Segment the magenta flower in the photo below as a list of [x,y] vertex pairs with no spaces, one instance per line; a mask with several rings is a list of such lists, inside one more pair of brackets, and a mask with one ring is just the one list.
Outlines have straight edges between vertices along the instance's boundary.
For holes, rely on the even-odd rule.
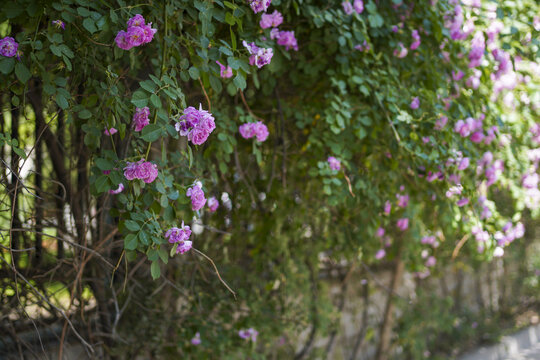
[[117,189],[116,190],[112,190],[112,189],[107,192],[110,194],[115,195],[121,193],[125,188],[123,184],[124,183],[120,183]]
[[397,202],[397,206],[404,208],[408,206],[409,199],[409,195],[406,195],[396,194]]
[[127,25],[128,27],[126,32],[122,30],[117,33],[115,40],[116,43],[119,48],[126,50],[151,42],[154,36],[158,29],[152,28],[152,23],[146,24],[144,19],[142,15],[138,14],[128,20]]
[[433,245],[435,242],[436,241],[435,236],[426,236],[421,239],[421,243],[427,245]]
[[385,257],[386,255],[386,251],[384,249],[380,249],[376,252],[375,257],[376,258],[374,259],[379,260]]
[[391,211],[391,207],[392,207],[390,202],[388,199],[385,203],[384,210],[384,212],[386,215],[390,215]]
[[127,166],[124,168],[124,175],[127,180],[141,179],[146,183],[151,183],[158,177],[158,173],[157,165],[142,159],[137,162],[127,162]]
[[273,55],[273,48],[260,48],[253,43],[255,42],[247,43],[244,39],[243,44],[246,48],[251,56],[250,55],[249,61],[250,65],[256,65],[259,69],[266,65],[270,63]]
[[365,39],[363,42],[363,44],[359,44],[353,47],[357,50],[362,51],[369,51],[371,47],[370,46]]
[[342,5],[344,11],[347,15],[351,15],[353,12],[354,11],[353,6],[350,2],[351,1],[344,1],[343,0]]
[[469,166],[470,162],[469,158],[468,157],[464,157],[459,163],[458,168],[459,171],[464,170]]
[[252,328],[246,329],[248,330],[243,329],[238,332],[238,335],[242,338],[247,340],[251,340],[252,342],[256,342],[258,334],[258,331]]
[[207,204],[211,212],[215,212],[219,206],[219,201],[214,197],[210,197]]
[[446,193],[446,197],[449,198],[453,197],[454,195],[458,195],[462,193],[463,188],[461,184],[457,184],[457,185],[450,188]]
[[11,37],[5,37],[0,40],[0,55],[6,57],[12,57],[16,56],[19,44]]
[[409,225],[409,219],[407,218],[400,218],[402,219],[398,219],[396,224],[399,229],[403,231],[407,230],[407,229]]
[[65,30],[65,23],[63,21],[59,20],[54,20],[53,19],[52,24],[55,26],[60,29]]
[[286,50],[295,49],[293,50],[298,51],[298,47],[296,38],[295,37],[294,31],[280,31],[277,36],[277,44],[285,47]]
[[448,121],[448,117],[444,116],[442,116],[436,121],[434,129],[437,130],[442,130],[447,123]]
[[283,21],[283,17],[282,15],[279,11],[275,10],[272,14],[263,14],[261,17],[260,23],[260,27],[264,29],[272,27],[278,27]]
[[537,173],[528,173],[530,174],[525,174],[522,178],[522,186],[527,189],[531,189],[536,188],[538,187],[539,179],[539,177]]
[[166,232],[165,236],[171,244],[185,242],[183,241],[189,240],[191,233],[190,226],[186,226],[182,220],[182,224],[180,228],[176,227],[174,227],[170,229]]
[[433,267],[436,263],[437,261],[435,257],[433,256],[431,256],[426,260],[425,265],[425,266],[429,267]]
[[143,45],[152,41],[154,36],[157,31],[157,29],[150,27],[152,26],[152,22],[148,24],[141,27],[144,33],[143,41]]
[[118,130],[116,128],[112,127],[109,129],[106,128],[104,131],[104,134],[108,136],[111,136],[118,132]]
[[135,131],[142,131],[143,128],[149,124],[149,117],[150,113],[148,107],[143,107],[145,108],[137,108],[133,117],[133,125],[135,129]]
[[396,49],[394,50],[393,55],[399,58],[403,58],[408,55],[408,50],[400,41],[398,44],[398,49]]
[[413,109],[418,109],[420,104],[420,101],[418,97],[414,97],[410,105],[410,108]]
[[376,232],[376,236],[379,237],[383,237],[385,233],[385,232],[384,228],[380,227],[379,227]]
[[269,135],[268,129],[262,121],[259,121],[255,123],[246,123],[239,126],[239,131],[242,137],[246,139],[250,138],[255,136],[258,142],[264,142]]
[[250,6],[254,12],[255,13],[262,12],[260,11],[266,12],[271,3],[271,0],[250,0]]
[[175,129],[179,132],[180,136],[187,136],[189,141],[196,145],[201,145],[206,141],[210,134],[215,128],[215,123],[214,118],[211,113],[202,109],[202,105],[200,105],[199,110],[195,109],[194,107],[190,106],[184,110],[184,114],[179,119],[180,121],[175,125]]
[[188,240],[191,234],[191,231],[189,226],[184,225],[184,221],[183,220],[180,228],[174,227],[170,229],[166,232],[165,236],[171,244],[176,244],[176,253],[182,254],[190,250],[192,246],[192,241]]
[[472,134],[471,133],[470,140],[474,143],[480,143],[484,140],[485,136],[484,135],[481,131],[477,131]]
[[477,69],[474,69],[473,71],[473,75],[471,75],[468,79],[467,77],[466,83],[467,87],[474,89],[476,89],[479,87],[480,83],[481,71]]
[[452,71],[452,77],[453,81],[457,81],[456,82],[462,79],[464,75],[463,71],[459,70],[458,72]]
[[471,129],[471,124],[462,120],[460,120],[455,124],[454,129],[454,131],[458,133],[463,137],[465,137],[469,136]]
[[467,198],[463,198],[459,200],[456,203],[456,204],[458,207],[462,207],[468,204],[469,203],[469,199]]
[[360,14],[362,13],[364,9],[364,5],[363,0],[354,0],[353,5],[354,9],[356,12],[356,13]]
[[485,41],[483,33],[481,31],[477,31],[474,35],[471,41],[471,49],[469,53],[469,68],[473,68],[479,66],[481,62],[485,49]]
[[200,334],[198,331],[193,338],[192,338],[190,342],[191,342],[191,344],[196,346],[202,343],[201,342]]
[[411,50],[413,50],[417,49],[420,45],[421,43],[420,36],[417,30],[413,30],[411,35],[413,39],[413,41],[410,47]]
[[197,211],[201,209],[205,204],[207,200],[199,182],[187,190],[186,195],[186,196],[191,198],[192,208],[193,211]]
[[232,68],[229,66],[225,66],[218,61],[216,61],[220,68],[220,76],[223,78],[229,78],[233,76]]
[[132,48],[134,46],[133,45],[129,43],[127,37],[126,38],[127,33],[124,31],[122,30],[118,32],[116,36],[115,41],[118,47],[124,50],[128,50]]
[[332,156],[329,156],[327,160],[329,164],[331,170],[335,171],[339,171],[341,169],[341,165],[340,160],[339,160]]

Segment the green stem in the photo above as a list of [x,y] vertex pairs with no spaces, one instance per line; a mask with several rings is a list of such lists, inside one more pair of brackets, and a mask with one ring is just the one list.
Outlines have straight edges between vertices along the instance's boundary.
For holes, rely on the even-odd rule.
[[[166,1],[163,8],[164,26],[164,32],[162,46],[162,60],[160,72],[160,79],[162,79],[165,72],[166,67],[167,45],[166,39],[168,31],[167,5]],[[151,143],[149,143],[146,151],[145,158],[147,162],[151,147]],[[156,109],[152,123],[154,125],[157,121],[157,111]]]

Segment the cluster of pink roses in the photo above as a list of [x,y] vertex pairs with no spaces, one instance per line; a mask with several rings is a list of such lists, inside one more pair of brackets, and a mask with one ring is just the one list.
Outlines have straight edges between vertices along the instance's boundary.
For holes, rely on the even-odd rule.
[[364,8],[363,0],[354,0],[352,4],[351,3],[351,2],[347,0],[342,2],[342,6],[344,11],[347,15],[351,15],[354,12],[358,13],[356,14],[360,14],[363,12]]
[[197,211],[201,209],[206,203],[207,199],[206,200],[204,192],[202,189],[202,185],[199,181],[196,184],[189,188],[188,189],[186,193],[186,196],[191,198],[192,208],[193,211]]
[[127,31],[120,30],[117,34],[115,40],[116,43],[119,48],[126,50],[151,42],[158,29],[152,28],[152,23],[145,24],[145,20],[143,16],[138,14],[128,20],[127,25],[128,26]]
[[127,162],[127,166],[124,168],[124,175],[127,180],[141,179],[146,183],[151,183],[158,177],[158,173],[157,165],[142,159],[137,162]]
[[174,227],[170,229],[166,232],[165,236],[171,244],[176,244],[176,253],[182,254],[188,251],[192,248],[192,241],[189,240],[191,233],[190,226],[185,226],[183,220],[180,228]]
[[199,110],[191,106],[185,109],[182,116],[180,116],[179,121],[175,126],[175,129],[179,132],[180,136],[187,136],[189,141],[196,145],[201,145],[206,141],[210,134],[216,128],[214,118],[210,112],[202,109],[202,105],[200,105]]
[[242,137],[246,139],[254,137],[260,142],[264,142],[267,138],[269,134],[267,126],[261,121],[253,123],[246,123],[239,126],[239,131]]

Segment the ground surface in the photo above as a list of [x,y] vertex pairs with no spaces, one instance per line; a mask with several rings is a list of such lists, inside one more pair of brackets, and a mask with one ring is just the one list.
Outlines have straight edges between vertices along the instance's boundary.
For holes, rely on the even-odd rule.
[[459,360],[540,360],[540,325],[535,325],[522,330],[512,335],[506,336],[502,338],[500,343],[492,346],[479,348],[459,358]]

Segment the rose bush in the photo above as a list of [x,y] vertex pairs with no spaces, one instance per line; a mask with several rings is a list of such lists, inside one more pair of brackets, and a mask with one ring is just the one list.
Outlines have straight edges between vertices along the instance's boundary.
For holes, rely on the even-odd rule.
[[[526,208],[537,217],[540,201],[538,185],[540,81],[538,4],[531,0],[511,4],[486,1],[358,1],[330,2],[282,0],[247,1],[130,1],[96,2],[84,0],[44,1],[12,0],[0,9],[0,73],[3,108],[11,120],[2,122],[1,141],[11,152],[11,164],[17,175],[25,158],[37,159],[33,144],[45,143],[48,152],[38,172],[55,183],[36,185],[42,195],[60,193],[59,214],[28,215],[44,203],[16,187],[8,207],[28,230],[47,227],[50,234],[99,252],[127,277],[137,260],[149,264],[152,278],[175,283],[175,297],[144,318],[157,322],[167,316],[166,307],[176,308],[166,331],[149,324],[135,326],[129,293],[139,299],[150,294],[135,288],[121,294],[119,302],[128,306],[123,320],[102,319],[103,333],[120,334],[125,345],[141,341],[155,353],[242,354],[294,352],[294,348],[273,349],[273,343],[282,336],[293,338],[310,323],[321,327],[328,320],[326,295],[296,297],[295,294],[316,294],[320,257],[372,266],[396,258],[420,278],[438,274],[456,254],[472,264],[502,256],[526,232],[521,217]],[[109,312],[110,286],[102,286],[113,270],[96,268],[89,283],[101,312]],[[11,232],[1,251],[20,267],[10,251],[18,246]],[[36,135],[25,135],[14,128],[36,127]],[[151,331],[157,335],[147,342],[137,336]],[[21,179],[18,187],[37,181],[37,176]],[[510,198],[503,210],[497,206],[499,198]],[[209,257],[220,271],[217,275],[208,261]],[[16,197],[30,199],[17,206]],[[122,284],[110,283],[120,291]]]

